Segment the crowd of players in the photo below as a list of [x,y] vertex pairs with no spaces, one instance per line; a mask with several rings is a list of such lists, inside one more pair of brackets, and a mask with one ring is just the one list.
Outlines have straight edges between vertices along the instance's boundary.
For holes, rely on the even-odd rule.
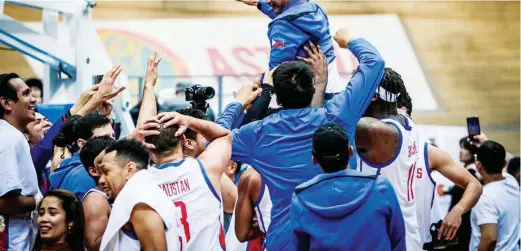
[[[160,59],[155,52],[149,58],[135,131],[123,139],[116,140],[113,125],[111,100],[125,88],[113,88],[122,68],[118,65],[105,74],[101,82],[83,93],[71,109],[53,124],[35,110],[36,100],[29,86],[15,73],[0,74],[0,250],[265,250],[421,250],[447,246],[456,250],[519,250],[519,182],[504,171],[506,151],[499,143],[479,137],[466,139],[461,144],[473,148],[475,169],[471,172],[455,162],[446,151],[430,144],[423,138],[411,118],[412,103],[400,75],[386,66],[377,49],[363,38],[354,38],[347,29],[339,30],[334,37],[330,37],[326,13],[313,2],[300,0],[243,1],[256,6],[273,20],[268,35],[271,41],[270,70],[252,84],[246,84],[237,93],[236,100],[227,106],[215,123],[207,120],[204,111],[188,108],[159,114],[154,90]],[[460,189],[458,198],[432,236],[430,214],[436,188],[430,175],[436,171],[451,181]],[[334,64],[333,38],[341,49],[349,49],[358,60],[359,66],[349,82],[342,85]],[[463,229],[467,218],[470,226],[467,242]],[[273,96],[281,109],[268,108]]]

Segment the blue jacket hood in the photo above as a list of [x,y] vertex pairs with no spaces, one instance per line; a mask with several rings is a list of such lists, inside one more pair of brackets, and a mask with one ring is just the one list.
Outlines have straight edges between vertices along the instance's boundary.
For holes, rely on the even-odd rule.
[[[333,173],[327,173],[321,174],[297,187],[295,193],[300,202],[309,210],[326,218],[337,218],[344,217],[357,209],[362,205],[369,195],[375,182],[377,176],[363,173],[353,170],[348,169]],[[345,179],[336,179],[344,177],[353,177],[349,183],[340,181],[345,181]],[[325,195],[320,197],[316,197],[317,193]],[[340,202],[346,202],[342,204],[337,204]],[[314,186],[320,183],[320,186]]]
[[76,167],[77,167],[82,164],[79,157],[79,153],[74,153],[72,157],[63,160],[59,167],[53,172],[50,174],[49,179],[52,188],[55,189],[60,187],[60,185],[67,174],[69,174]]

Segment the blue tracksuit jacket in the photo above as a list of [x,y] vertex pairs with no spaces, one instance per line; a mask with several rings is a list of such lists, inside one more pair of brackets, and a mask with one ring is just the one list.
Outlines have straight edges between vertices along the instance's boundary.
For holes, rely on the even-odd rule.
[[[317,128],[327,122],[335,122],[344,128],[348,134],[350,140],[354,139],[356,125],[368,106],[384,73],[384,61],[376,49],[364,39],[355,39],[350,42],[349,49],[358,59],[360,63],[356,73],[344,90],[336,95],[321,108],[288,109],[282,110],[261,120],[252,122],[233,131],[232,160],[244,163],[248,163],[258,171],[266,183],[272,196],[272,219],[267,235],[267,249],[272,251],[279,250],[292,250],[290,239],[289,209],[291,202],[291,196],[296,186],[312,178],[321,173],[320,169],[312,163],[311,157],[312,143],[312,137]],[[230,118],[221,118],[222,123],[234,124],[235,119],[231,115]],[[230,108],[241,106],[237,103],[233,103]],[[220,117],[227,116],[228,112],[224,112]]]
[[94,179],[89,175],[87,171],[84,167],[80,160],[78,151],[72,155],[72,157],[64,160],[60,165],[54,172],[50,174],[49,178],[50,182],[50,190],[59,189],[63,189],[68,191],[74,194],[81,201],[86,193],[92,188],[96,186]]
[[397,197],[391,184],[385,177],[362,173],[355,170],[345,170],[337,172],[321,174],[297,187],[292,197],[291,214],[291,226],[295,250],[340,250],[405,251],[405,227],[403,217]]
[[262,12],[272,19],[268,27],[268,36],[271,46],[269,66],[270,70],[286,61],[291,61],[295,60],[296,56],[308,57],[303,49],[303,45],[307,45],[308,40],[319,44],[329,64],[335,59],[333,43],[329,28],[329,24],[327,16],[324,10],[315,3],[308,0],[293,0],[287,4],[285,8],[278,15],[274,13],[271,7],[262,0],[256,5]]

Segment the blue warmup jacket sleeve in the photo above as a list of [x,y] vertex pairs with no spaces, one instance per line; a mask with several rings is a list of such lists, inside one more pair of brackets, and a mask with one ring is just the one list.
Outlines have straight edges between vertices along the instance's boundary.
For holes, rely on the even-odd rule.
[[265,0],[259,0],[258,5],[257,3],[257,8],[263,13],[271,19],[275,18],[277,15],[273,10],[270,5],[265,2]]
[[225,129],[232,130],[234,125],[238,124],[237,123],[241,118],[241,116],[242,104],[238,102],[234,102],[227,105],[227,106],[223,112],[219,117],[216,122],[218,124],[225,128]]
[[42,175],[42,171],[50,160],[52,156],[54,148],[53,141],[54,137],[59,133],[62,123],[70,116],[68,112],[55,122],[49,129],[47,133],[40,141],[37,145],[33,146],[30,150],[32,160],[36,170],[39,184],[41,187],[43,180]]
[[[297,55],[300,46],[312,38],[307,34],[303,33],[300,29],[285,20],[278,20],[280,21],[273,22],[271,27],[269,29],[269,36],[271,45],[270,54],[269,66],[270,70],[279,65],[287,61],[293,61]],[[279,45],[278,43],[283,43]]]
[[329,101],[324,106],[328,120],[335,122],[338,121],[350,128],[355,128],[357,123],[363,114],[372,99],[384,73],[385,64],[383,59],[375,47],[364,39],[354,39],[349,44],[349,49],[359,61],[359,65],[356,73],[343,91],[336,95]]
[[387,187],[388,185],[387,194],[382,196],[387,199],[388,203],[391,205],[392,209],[389,220],[388,229],[387,229],[392,251],[397,251],[406,250],[406,246],[405,233],[406,235],[405,225],[402,213],[397,196],[391,184],[387,180]]

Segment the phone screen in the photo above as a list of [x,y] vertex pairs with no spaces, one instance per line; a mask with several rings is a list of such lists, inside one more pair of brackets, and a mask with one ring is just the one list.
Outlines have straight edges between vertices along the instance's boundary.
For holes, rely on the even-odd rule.
[[478,135],[482,132],[480,130],[479,117],[475,116],[476,117],[468,117],[467,120],[467,124],[468,132],[469,136],[473,136]]

